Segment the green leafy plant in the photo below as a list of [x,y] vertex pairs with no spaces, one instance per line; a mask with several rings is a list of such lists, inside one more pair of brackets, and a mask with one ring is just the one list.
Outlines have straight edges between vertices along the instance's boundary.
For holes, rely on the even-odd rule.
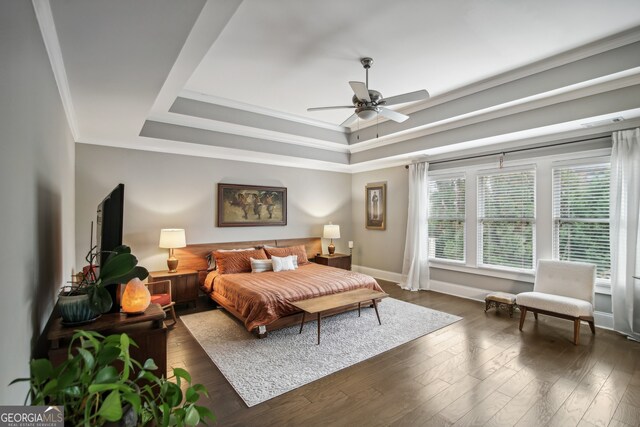
[[12,383],[27,381],[31,384],[27,399],[31,398],[31,405],[64,405],[65,425],[80,426],[102,426],[106,423],[120,421],[122,425],[193,426],[215,420],[213,413],[207,408],[197,404],[202,395],[209,397],[207,389],[201,384],[193,384],[190,374],[182,368],[174,368],[171,379],[156,376],[153,372],[157,367],[152,359],[148,359],[142,364],[131,358],[129,348],[137,345],[125,334],[118,334],[105,337],[95,332],[78,330],[73,336],[68,348],[68,358],[55,368],[48,359],[35,359],[31,361],[31,378],[16,379]]
[[138,278],[143,281],[149,274],[146,268],[137,265],[138,261],[136,257],[132,254],[129,246],[121,245],[113,250],[105,253],[109,253],[108,257],[100,268],[99,273],[96,277],[95,268],[95,262],[101,252],[96,252],[95,247],[90,250],[85,258],[89,264],[83,270],[78,276],[77,281],[73,282],[71,286],[63,290],[63,294],[67,296],[87,294],[89,298],[89,302],[91,306],[96,313],[105,313],[111,309],[113,302],[111,297],[105,286],[125,283],[134,278]]

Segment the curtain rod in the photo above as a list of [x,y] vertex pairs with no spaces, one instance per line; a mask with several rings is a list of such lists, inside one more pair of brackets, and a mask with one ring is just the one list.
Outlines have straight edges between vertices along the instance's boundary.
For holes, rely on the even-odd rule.
[[[508,150],[484,154],[481,154],[458,158],[429,162],[429,166],[436,164],[446,163],[450,162],[468,160],[477,158],[488,157],[526,151],[541,149],[558,146],[578,143],[592,141],[610,137],[611,136],[604,135],[602,136],[589,138],[571,141],[562,142],[550,144],[539,146]],[[405,168],[408,169],[410,165],[405,165]]]

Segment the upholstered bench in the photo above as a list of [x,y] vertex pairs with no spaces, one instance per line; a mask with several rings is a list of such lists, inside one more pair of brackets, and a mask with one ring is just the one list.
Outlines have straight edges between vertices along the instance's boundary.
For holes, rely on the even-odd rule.
[[516,299],[516,295],[510,293],[500,292],[492,292],[487,295],[485,299],[485,313],[491,308],[495,306],[497,310],[500,306],[507,308],[509,313],[510,317],[513,317],[514,308],[517,308]]

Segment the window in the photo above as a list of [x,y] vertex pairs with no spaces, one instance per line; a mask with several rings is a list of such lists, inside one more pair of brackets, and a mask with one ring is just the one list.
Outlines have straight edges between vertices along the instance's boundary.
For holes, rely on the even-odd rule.
[[553,214],[554,226],[553,253],[554,259],[570,261],[576,261],[594,263],[597,267],[597,279],[610,280],[609,206],[610,178],[610,165],[606,163],[594,163],[585,165],[559,167],[553,168]]
[[428,182],[429,205],[428,225],[429,241],[429,258],[436,259],[464,262],[465,258],[465,176],[450,177],[444,178],[433,178]]
[[535,206],[535,170],[531,169],[481,174],[478,177],[478,262],[480,266],[487,266],[521,270],[533,270],[534,266]]

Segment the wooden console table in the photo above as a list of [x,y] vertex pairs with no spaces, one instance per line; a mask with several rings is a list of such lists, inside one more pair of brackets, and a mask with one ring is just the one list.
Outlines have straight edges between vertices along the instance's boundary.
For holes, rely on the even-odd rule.
[[79,330],[94,331],[106,336],[106,335],[126,333],[139,347],[130,346],[131,357],[143,364],[147,358],[152,358],[158,367],[158,370],[154,372],[157,376],[166,375],[167,367],[167,329],[164,323],[165,313],[159,305],[152,303],[142,315],[127,315],[123,313],[112,313],[104,314],[94,322],[80,326],[63,326],[60,318],[54,319],[47,335],[49,343],[49,358],[54,365],[58,364],[67,359],[67,347],[75,331]]

